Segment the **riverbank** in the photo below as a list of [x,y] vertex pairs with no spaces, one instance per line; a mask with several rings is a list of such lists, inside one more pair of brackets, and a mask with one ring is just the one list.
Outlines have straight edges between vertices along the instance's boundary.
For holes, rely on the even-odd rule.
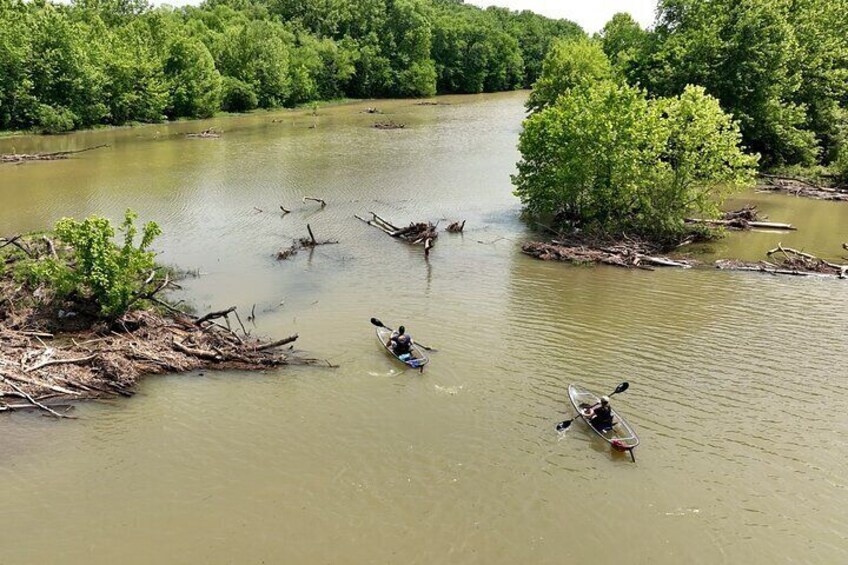
[[217,111],[214,115],[203,118],[182,118],[152,122],[134,122],[118,125],[99,125],[58,133],[41,132],[36,130],[0,130],[0,141],[29,136],[48,137],[60,137],[72,134],[81,134],[95,132],[129,130],[151,127],[198,123],[206,121],[249,116],[262,116],[293,115],[301,113],[305,115],[314,115],[322,109],[349,105],[373,100],[377,103],[380,99],[340,98],[299,104],[291,108],[282,107],[263,109],[256,109],[244,112]]

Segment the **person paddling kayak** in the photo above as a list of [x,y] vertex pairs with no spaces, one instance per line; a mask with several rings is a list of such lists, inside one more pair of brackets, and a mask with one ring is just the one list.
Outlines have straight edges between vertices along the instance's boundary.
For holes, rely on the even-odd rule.
[[604,431],[612,428],[614,423],[611,409],[609,396],[602,396],[599,403],[585,409],[583,414],[594,428],[599,431]]
[[397,330],[392,333],[390,338],[386,344],[399,359],[403,361],[408,360],[411,356],[412,347],[414,343],[411,336],[405,332],[405,326],[400,326]]

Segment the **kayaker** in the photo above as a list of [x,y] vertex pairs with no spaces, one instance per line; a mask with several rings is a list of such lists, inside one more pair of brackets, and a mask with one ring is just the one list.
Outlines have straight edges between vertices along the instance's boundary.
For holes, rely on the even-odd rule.
[[611,409],[609,396],[602,396],[599,403],[588,408],[584,411],[584,415],[588,418],[590,424],[596,429],[600,431],[611,429],[613,426],[613,418]]
[[394,353],[402,360],[404,360],[410,356],[413,343],[412,337],[408,334],[406,334],[404,326],[400,326],[397,330],[393,332],[389,340],[386,345],[391,348]]

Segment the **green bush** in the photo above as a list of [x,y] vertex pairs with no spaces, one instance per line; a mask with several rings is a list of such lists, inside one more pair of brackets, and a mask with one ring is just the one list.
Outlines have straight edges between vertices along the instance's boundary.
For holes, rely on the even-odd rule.
[[832,166],[837,177],[837,182],[842,185],[848,186],[848,144],[843,143],[838,150],[836,158]]
[[705,94],[701,87],[688,87],[680,97],[648,100],[642,90],[608,81],[576,86],[560,95],[555,104],[534,114],[526,122],[518,144],[523,157],[514,180],[517,194],[531,215],[551,215],[566,226],[606,233],[632,233],[661,241],[674,239],[684,230],[684,218],[693,212],[706,218],[716,214],[724,196],[737,187],[750,181],[758,158],[742,153],[738,126],[720,108],[717,100]]
[[120,230],[123,234],[122,246],[113,241],[116,233],[110,222],[105,218],[93,216],[81,222],[67,218],[62,219],[55,225],[55,233],[60,242],[68,246],[62,249],[61,257],[22,262],[17,275],[33,286],[44,285],[59,299],[93,302],[99,309],[101,316],[108,319],[114,319],[125,313],[141,296],[149,276],[156,268],[154,253],[149,250],[151,243],[162,232],[156,223],[150,222],[144,226],[140,242],[136,245],[135,241],[138,231],[135,225],[136,214],[128,209]]
[[245,112],[255,109],[258,105],[258,99],[256,94],[252,88],[247,84],[235,78],[226,76],[222,79],[222,109],[231,112]]
[[63,133],[75,129],[75,120],[76,116],[69,110],[65,108],[57,108],[44,104],[40,104],[37,111],[37,129],[43,133],[52,133],[50,134]]

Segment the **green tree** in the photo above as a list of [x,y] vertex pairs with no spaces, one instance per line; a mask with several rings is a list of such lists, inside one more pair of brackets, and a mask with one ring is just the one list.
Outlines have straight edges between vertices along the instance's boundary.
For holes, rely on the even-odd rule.
[[[49,4],[33,12],[29,30],[30,38],[28,58],[26,66],[32,94],[39,102],[37,114],[40,124],[55,132],[99,123],[108,113],[108,108],[103,102],[103,87],[105,79],[102,69],[96,65],[94,45],[88,41],[90,35],[84,24],[74,21],[59,9]],[[53,120],[54,116],[62,119]]]
[[526,104],[529,111],[536,112],[553,105],[559,96],[576,87],[612,79],[613,73],[611,64],[598,42],[587,38],[576,38],[556,41],[545,59],[541,76],[535,84]]
[[222,80],[222,101],[221,106],[223,110],[231,112],[246,112],[257,108],[258,104],[258,98],[251,86],[233,77],[224,76]]
[[140,242],[136,244],[137,229],[134,222],[137,216],[128,209],[121,227],[123,234],[123,244],[119,246],[113,240],[116,234],[109,220],[94,216],[80,222],[67,218],[60,220],[55,227],[57,237],[71,248],[71,256],[67,261],[53,262],[47,269],[37,265],[31,267],[36,275],[46,277],[45,282],[52,283],[59,294],[79,300],[91,299],[98,305],[103,316],[113,318],[120,316],[137,300],[151,272],[156,269],[154,254],[149,248],[153,241],[162,232],[156,223],[150,222],[144,226]]
[[242,26],[228,28],[224,34],[217,52],[218,69],[226,76],[233,77],[250,86],[257,96],[259,106],[269,108],[284,105],[291,97],[291,78],[289,72],[290,49],[288,44],[294,40],[282,25],[267,21],[251,21]]
[[790,3],[786,0],[716,0],[708,3],[695,0],[660,0],[656,30],[656,48],[645,64],[644,83],[654,95],[665,96],[680,94],[688,83],[701,85],[721,101],[723,108],[738,120],[746,145],[763,154],[766,165],[789,163],[810,164],[816,159],[818,150],[814,135],[806,127],[806,106],[798,101],[802,78],[800,63],[802,51],[788,15]]
[[603,50],[617,71],[627,78],[631,84],[641,82],[638,72],[640,63],[645,59],[649,52],[651,41],[651,35],[645,30],[627,13],[617,13],[606,23],[599,36]]
[[717,101],[699,88],[688,88],[679,98],[651,100],[639,89],[609,81],[579,84],[565,91],[554,104],[533,114],[526,122],[518,145],[523,157],[513,178],[517,194],[531,215],[553,215],[558,222],[587,230],[634,233],[659,239],[673,238],[682,231],[686,214],[693,213],[708,216],[715,212],[726,192],[745,184],[750,178],[757,159],[742,153],[738,128],[720,108]]
[[204,44],[197,39],[186,37],[176,37],[168,47],[168,54],[165,60],[164,70],[169,86],[170,101],[167,110],[168,117],[209,117],[220,108],[221,78],[214,64],[213,58]]
[[109,121],[117,125],[130,121],[152,122],[161,120],[168,105],[168,85],[164,72],[163,63],[153,45],[153,39],[147,27],[138,20],[134,20],[127,25],[107,35],[103,58],[105,71],[105,102],[109,109]]

